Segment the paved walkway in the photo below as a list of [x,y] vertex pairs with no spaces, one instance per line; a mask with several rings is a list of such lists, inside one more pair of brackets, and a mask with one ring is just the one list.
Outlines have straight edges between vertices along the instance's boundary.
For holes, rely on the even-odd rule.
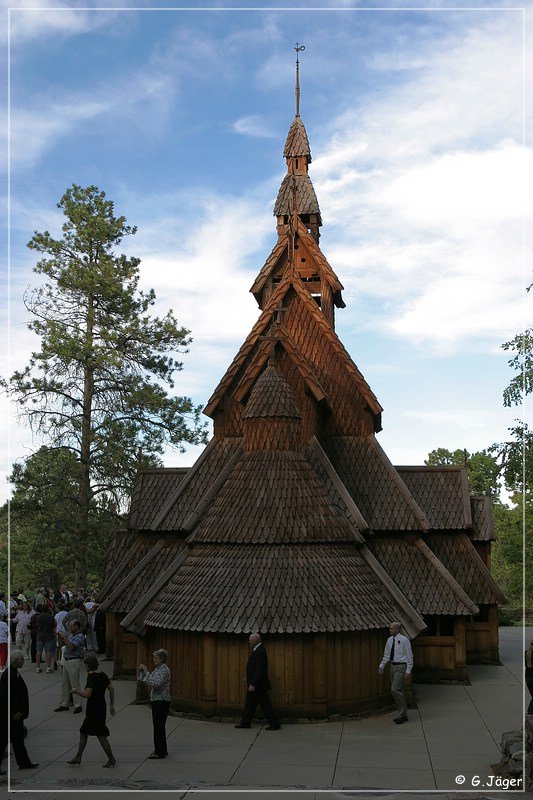
[[[502,666],[470,666],[471,685],[415,685],[418,709],[410,711],[409,722],[401,726],[392,725],[393,712],[354,720],[283,726],[279,732],[268,732],[258,722],[249,730],[235,730],[232,724],[169,717],[167,727],[170,757],[161,761],[146,760],[152,749],[150,708],[131,704],[135,689],[132,681],[115,681],[117,715],[109,721],[110,739],[118,763],[115,769],[101,769],[106,759],[95,738],[90,737],[82,766],[71,766],[66,763],[75,753],[82,716],[52,711],[59,701],[60,672],[36,674],[34,666],[26,663],[22,671],[29,688],[31,712],[26,743],[31,759],[40,763],[37,770],[20,772],[13,761],[10,768],[10,797],[29,790],[37,800],[80,798],[80,790],[96,792],[97,798],[142,791],[159,800],[166,797],[211,800],[234,796],[242,800],[309,800],[376,797],[411,799],[432,796],[443,798],[511,797],[491,782],[490,764],[500,760],[499,743],[503,731],[521,727],[523,710],[522,677],[522,628],[502,628],[500,632]],[[0,792],[8,786],[5,777],[0,785]],[[112,664],[103,661],[102,667],[109,670]],[[459,775],[464,776],[464,784],[456,782]],[[480,784],[472,785],[478,775]]]

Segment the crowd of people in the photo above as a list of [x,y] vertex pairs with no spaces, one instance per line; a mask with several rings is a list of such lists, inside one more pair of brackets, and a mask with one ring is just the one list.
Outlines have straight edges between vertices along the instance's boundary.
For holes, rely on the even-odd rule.
[[[34,662],[36,673],[42,673],[44,665],[48,674],[61,668],[61,689],[59,705],[53,711],[82,713],[82,698],[86,699],[85,717],[81,726],[77,754],[67,763],[79,765],[89,736],[96,736],[107,757],[104,767],[114,767],[116,763],[108,738],[106,693],[109,694],[111,716],[115,714],[114,689],[108,675],[100,669],[97,654],[105,653],[105,615],[100,614],[95,594],[81,589],[74,593],[64,584],[54,590],[43,587],[35,590],[31,583],[11,594],[0,593],[0,711],[0,776],[5,774],[1,767],[9,739],[19,769],[31,769],[40,766],[30,760],[24,741],[25,733],[24,720],[29,716],[29,698],[26,684],[20,672],[25,662]],[[167,756],[165,726],[170,704],[170,671],[167,667],[167,651],[161,650],[154,652],[154,667],[151,672],[143,664],[139,678],[150,690],[154,732],[154,751],[148,758],[163,758]],[[86,671],[85,689],[81,686],[83,665]],[[9,649],[9,669],[5,668]]]
[[36,672],[42,672],[43,665],[48,673],[57,670],[63,644],[60,636],[68,632],[68,624],[73,618],[77,618],[85,636],[87,649],[101,653],[105,652],[105,614],[99,612],[99,606],[95,598],[95,593],[83,589],[73,592],[64,584],[54,589],[43,587],[36,589],[30,581],[27,587],[21,587],[9,596],[5,593],[0,593],[0,671],[6,668],[9,641],[23,653],[24,659],[36,664]]
[[[0,737],[0,774],[6,774],[1,768],[9,737],[19,769],[35,768],[39,765],[32,762],[25,747],[24,738],[25,734],[24,721],[29,715],[28,691],[20,670],[26,661],[35,663],[37,673],[42,673],[44,664],[48,674],[62,667],[61,699],[56,712],[74,708],[74,713],[82,713],[81,697],[87,698],[85,719],[80,730],[79,754],[69,763],[78,764],[89,735],[96,735],[108,757],[107,768],[116,763],[107,738],[105,690],[109,691],[111,699],[111,714],[115,714],[113,689],[107,675],[99,670],[99,663],[96,654],[105,652],[105,615],[101,614],[93,592],[80,589],[74,593],[64,584],[53,590],[43,586],[36,590],[30,582],[26,588],[22,587],[9,596],[0,592],[0,705],[1,712]],[[84,690],[80,684],[83,663],[87,671],[87,684]],[[10,666],[6,669],[8,649]]]

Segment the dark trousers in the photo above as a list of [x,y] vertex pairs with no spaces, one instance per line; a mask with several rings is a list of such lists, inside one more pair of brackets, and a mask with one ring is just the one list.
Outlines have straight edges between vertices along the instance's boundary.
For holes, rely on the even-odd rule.
[[151,701],[151,705],[153,726],[153,730],[154,752],[160,756],[165,756],[168,754],[167,747],[165,726],[169,711],[170,705],[170,701]]
[[529,715],[533,713],[533,676],[526,675],[526,684],[531,696],[531,699],[526,713]]
[[[24,724],[23,720],[11,720],[11,743],[18,767],[25,767],[31,763],[29,756],[24,743]],[[7,720],[2,720],[0,731],[0,764],[8,744],[8,735]]]
[[249,725],[253,717],[258,705],[260,705],[264,713],[266,718],[270,725],[275,727],[280,724],[275,714],[274,710],[267,692],[247,691],[244,710],[241,722],[242,725]]

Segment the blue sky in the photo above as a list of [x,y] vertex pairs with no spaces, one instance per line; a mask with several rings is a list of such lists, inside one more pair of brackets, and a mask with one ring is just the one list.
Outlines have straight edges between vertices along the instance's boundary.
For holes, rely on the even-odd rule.
[[[4,1],[1,5],[4,20],[10,5],[10,37],[3,40],[5,60],[10,55],[10,133],[2,148],[10,155],[9,196],[4,198],[5,220],[10,223],[10,336],[1,365],[3,375],[23,366],[36,342],[27,330],[21,292],[34,281],[35,255],[24,246],[35,229],[58,233],[62,220],[55,204],[72,182],[102,188],[139,233],[124,243],[124,252],[141,257],[142,286],[155,288],[160,312],[170,307],[195,338],[176,389],[204,405],[259,314],[249,289],[277,239],[271,208],[284,173],[283,144],[294,113],[294,43],[301,41],[301,114],[309,136],[313,158],[310,170],[324,220],[320,245],[344,285],[347,308],[337,313],[337,332],[384,407],[381,444],[396,464],[420,463],[436,447],[480,449],[504,438],[518,411],[502,408],[502,391],[511,376],[501,344],[523,328],[529,318],[523,286],[530,282],[532,152],[525,132],[531,120],[524,104],[524,76],[530,76],[529,3],[525,15],[508,3],[470,3],[470,10],[454,11],[451,3],[433,3],[431,12],[418,3],[375,4],[351,2],[291,3],[291,9],[244,10],[237,4],[197,4],[188,12],[175,3],[144,3],[147,10],[97,9],[105,4]],[[4,476],[13,462],[40,445],[5,409],[3,417],[10,434],[10,451],[1,464]],[[167,454],[166,465],[192,464],[198,450]],[[7,305],[2,306],[2,322],[7,330]]]

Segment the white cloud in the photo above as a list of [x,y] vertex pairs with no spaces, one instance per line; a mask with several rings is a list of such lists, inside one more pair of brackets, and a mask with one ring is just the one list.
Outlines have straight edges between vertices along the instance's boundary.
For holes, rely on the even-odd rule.
[[[106,24],[120,12],[111,8],[104,11],[97,11],[89,8],[91,1],[85,2],[83,8],[61,8],[55,0],[0,0],[0,11],[6,11],[10,8],[10,28],[12,45],[16,45],[46,36],[70,36],[95,30]],[[101,5],[94,2],[95,6]]]
[[533,180],[533,151],[522,146],[522,80],[519,30],[514,21],[481,25],[452,46],[441,47],[422,74],[417,71],[407,83],[375,98],[358,112],[350,111],[331,121],[329,137],[310,168],[327,227],[331,223],[334,244],[327,257],[354,294],[379,300],[381,305],[366,314],[368,328],[383,329],[417,344],[431,346],[436,353],[449,352],[484,339],[488,348],[514,332],[524,318],[524,278],[523,223],[532,214],[527,200]]
[[41,110],[35,108],[31,110],[14,108],[11,115],[11,146],[12,166],[34,166],[49,147],[55,145],[60,139],[68,134],[85,121],[89,120],[103,113],[112,107],[112,101],[105,101],[79,97],[72,97],[70,101],[53,104]]
[[236,133],[258,138],[275,138],[276,134],[272,130],[268,128],[268,125],[262,117],[258,115],[252,115],[240,118],[233,123],[232,128]]

